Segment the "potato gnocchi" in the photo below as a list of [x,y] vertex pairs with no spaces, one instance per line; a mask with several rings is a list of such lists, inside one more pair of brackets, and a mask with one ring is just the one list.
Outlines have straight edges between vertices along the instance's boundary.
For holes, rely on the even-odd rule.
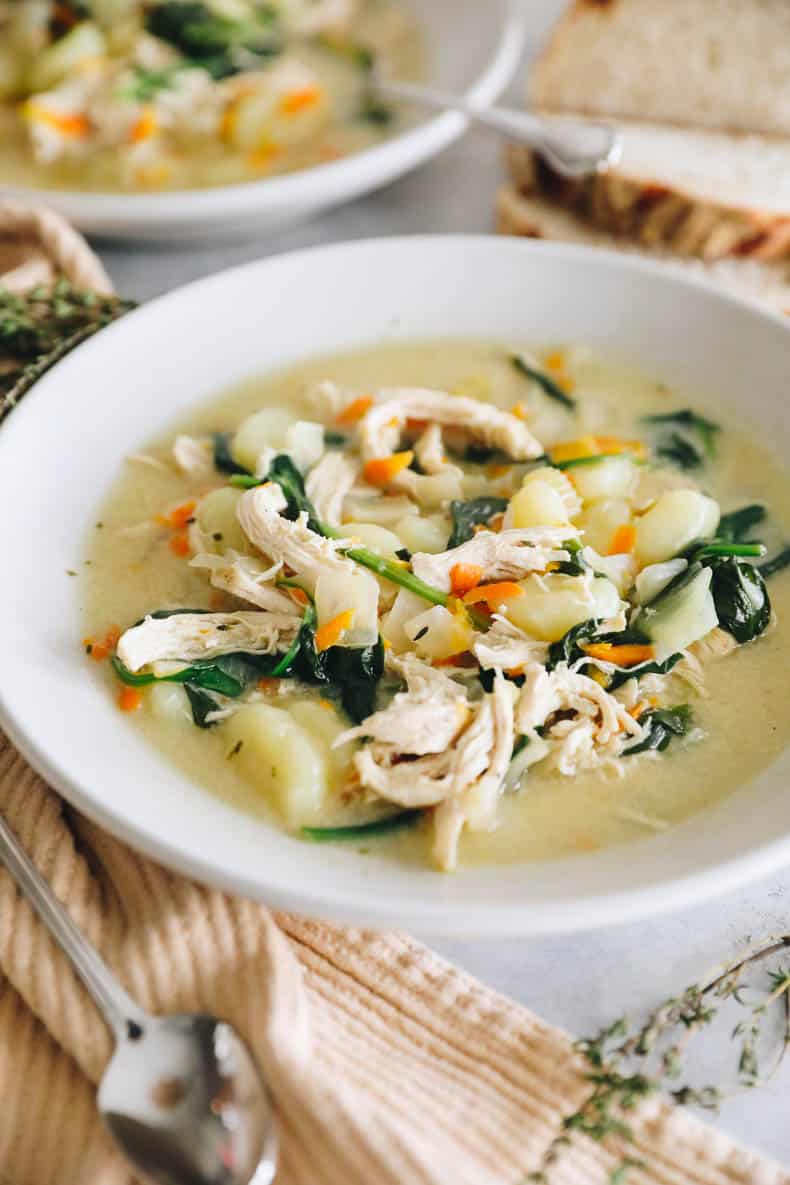
[[[271,380],[268,401],[251,389],[203,413],[152,452],[160,467],[134,464],[103,518],[91,562],[93,634],[85,644],[92,657],[110,656],[122,703],[160,743],[191,752],[201,774],[246,790],[289,830],[307,839],[373,843],[452,871],[460,857],[546,858],[624,838],[656,819],[657,830],[703,804],[711,789],[694,780],[713,726],[719,659],[779,675],[777,604],[787,599],[781,527],[763,501],[738,505],[719,472],[746,447],[739,438],[643,380],[620,395],[618,373],[573,348],[532,357],[498,347],[443,345],[326,361]],[[661,451],[666,432],[680,433],[699,458],[691,473],[666,463]],[[764,704],[760,752],[767,757],[782,734]],[[622,398],[630,398],[626,432],[603,434],[600,425],[623,421]],[[136,535],[135,507],[155,534]],[[557,431],[538,435],[552,409]],[[441,481],[456,496],[436,497]],[[525,825],[509,827],[517,810]]]

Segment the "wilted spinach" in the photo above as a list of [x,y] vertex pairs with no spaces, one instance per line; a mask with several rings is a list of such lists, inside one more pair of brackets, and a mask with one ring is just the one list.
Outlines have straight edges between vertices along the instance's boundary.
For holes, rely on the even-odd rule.
[[766,580],[767,579],[790,566],[790,545],[781,550],[778,554],[764,564],[759,566],[758,570]]
[[714,457],[716,453],[716,438],[721,429],[719,425],[689,409],[684,409],[675,412],[651,415],[642,418],[645,423],[660,425],[674,425],[689,429],[697,434],[708,457]]
[[752,640],[764,632],[771,619],[771,604],[763,576],[754,565],[738,561],[735,557],[716,557],[705,562],[713,571],[711,589],[720,626],[729,633],[741,644]]
[[520,354],[515,354],[510,356],[511,365],[525,377],[538,384],[546,395],[570,410],[576,410],[576,401],[568,395],[552,377],[537,367]]
[[692,711],[690,705],[684,704],[672,708],[648,710],[640,718],[640,723],[648,727],[648,733],[642,741],[623,750],[621,755],[625,757],[649,751],[665,751],[674,737],[679,737],[687,734],[692,722]]
[[717,531],[717,538],[721,540],[736,543],[744,542],[748,533],[751,529],[764,521],[766,517],[766,510],[764,506],[757,504],[751,504],[722,516]]
[[245,60],[251,54],[263,61],[281,52],[283,47],[277,31],[275,10],[267,4],[257,4],[252,17],[232,16],[214,11],[201,0],[164,0],[149,8],[146,17],[146,30],[181,52],[194,66],[206,70],[214,79],[222,79],[238,72],[248,64]]
[[690,470],[702,467],[704,463],[704,457],[694,445],[679,433],[673,431],[667,439],[659,443],[656,449],[657,456],[683,470]]
[[248,471],[236,461],[232,454],[230,445],[234,433],[226,432],[217,432],[212,435],[214,467],[220,472],[235,475],[248,475]]
[[475,526],[487,523],[498,514],[504,513],[508,505],[508,499],[494,496],[482,496],[465,502],[452,501],[450,507],[453,526],[447,545],[447,549],[452,549],[473,538]]

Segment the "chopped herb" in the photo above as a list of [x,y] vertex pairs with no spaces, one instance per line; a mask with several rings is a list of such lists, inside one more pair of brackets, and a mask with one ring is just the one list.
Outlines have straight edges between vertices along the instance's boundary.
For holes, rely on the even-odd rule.
[[78,575],[77,572],[71,569],[67,569],[66,574],[71,577],[75,577]]
[[88,642],[85,646],[85,651],[86,655],[91,655],[93,651],[93,644]]
[[766,517],[766,510],[764,506],[757,504],[751,504],[722,516],[717,531],[717,539],[737,543],[746,541],[746,536],[751,529],[764,521]]
[[698,469],[704,465],[704,457],[687,439],[677,432],[673,432],[667,439],[659,444],[656,450],[657,456],[684,470]]
[[486,524],[494,517],[507,509],[508,503],[507,498],[492,496],[482,496],[468,501],[452,501],[450,507],[453,526],[447,545],[447,549],[452,549],[473,538],[475,526]]
[[212,539],[217,542],[222,541],[223,537],[222,532],[214,532],[212,535]]
[[576,401],[565,392],[554,379],[530,362],[521,354],[510,355],[510,362],[516,370],[525,377],[538,384],[546,395],[570,410],[576,410]]
[[425,626],[420,629],[413,639],[414,642],[421,640],[429,631],[429,626]]
[[394,815],[367,823],[342,827],[319,828],[315,827],[301,827],[300,834],[305,838],[315,842],[353,842],[391,833],[414,825],[424,813],[420,810],[407,810]]
[[640,718],[640,723],[648,727],[648,734],[642,741],[623,750],[622,755],[624,757],[650,751],[665,751],[673,738],[686,735],[692,723],[692,713],[689,705],[685,704],[666,709],[655,709],[645,712]]
[[134,102],[146,104],[152,102],[163,92],[170,89],[175,82],[179,74],[192,65],[190,61],[178,62],[159,70],[149,69],[136,63],[132,65],[133,76],[130,82],[119,91],[119,97],[128,99]]
[[395,116],[393,109],[374,95],[368,94],[363,98],[359,111],[359,119],[376,127],[388,127],[393,123]]
[[241,750],[243,746],[243,740],[239,739],[227,755],[227,760],[230,760],[237,755]]
[[556,468],[562,470],[595,465],[603,461],[615,458],[618,459],[628,459],[625,453],[602,453],[593,455],[577,457],[559,461],[550,461],[549,463]]
[[104,525],[104,523],[100,521],[95,524],[96,529],[103,529]]
[[401,560],[405,562],[411,562],[412,554],[408,548],[403,547],[399,549],[395,552],[396,557]]
[[327,429],[324,432],[324,442],[327,447],[342,448],[346,446],[349,442],[349,437],[342,433]]
[[720,425],[697,414],[690,409],[685,409],[671,413],[659,414],[642,417],[645,423],[661,425],[673,425],[685,427],[697,433],[703,445],[704,450],[708,456],[712,458],[716,455],[716,437],[721,430]]
[[224,473],[235,475],[248,475],[248,471],[236,461],[231,452],[231,442],[235,433],[227,432],[217,432],[212,435],[214,465],[217,470]]

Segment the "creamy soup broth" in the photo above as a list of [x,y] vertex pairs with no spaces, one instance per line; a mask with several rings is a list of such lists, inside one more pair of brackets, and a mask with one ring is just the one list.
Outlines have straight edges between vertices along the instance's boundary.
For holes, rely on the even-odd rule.
[[[707,669],[705,699],[689,694],[698,733],[660,755],[637,759],[622,779],[589,772],[570,777],[529,770],[520,790],[500,799],[497,827],[488,832],[464,832],[460,853],[461,865],[549,860],[639,840],[712,806],[768,766],[786,746],[790,732],[785,693],[790,600],[790,572],[774,576],[769,588],[777,621],[761,638]],[[790,534],[790,484],[778,460],[718,408],[714,399],[670,389],[648,377],[576,346],[563,351],[578,408],[575,416],[529,389],[510,364],[503,346],[486,343],[432,342],[424,345],[388,346],[317,360],[255,379],[197,409],[176,428],[191,433],[233,429],[249,413],[266,405],[302,409],[306,387],[327,377],[361,391],[382,386],[417,385],[471,395],[507,408],[520,400],[532,404],[531,428],[544,443],[598,431],[645,438],[648,434],[639,417],[692,406],[722,424],[716,459],[697,480],[727,510],[758,501],[769,507],[768,525],[759,532],[771,550]],[[145,449],[147,459],[128,459],[93,528],[83,580],[86,635],[102,636],[113,623],[123,628],[161,606],[208,607],[212,602],[206,580],[170,551],[165,532],[140,527],[140,535],[123,529],[148,523],[166,507],[220,483],[178,476],[169,460],[174,430]],[[129,722],[197,783],[245,811],[271,818],[266,801],[236,760],[221,727],[198,731],[185,712],[180,720],[161,720],[146,702]],[[430,841],[425,827],[418,827],[366,843],[400,860],[423,864]],[[106,666],[101,672],[112,695],[117,686]],[[318,691],[304,697],[317,704]]]

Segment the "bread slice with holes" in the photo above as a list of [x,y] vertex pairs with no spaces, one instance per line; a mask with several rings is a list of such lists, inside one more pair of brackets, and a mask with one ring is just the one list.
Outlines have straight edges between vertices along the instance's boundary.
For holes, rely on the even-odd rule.
[[617,250],[660,261],[669,269],[692,275],[726,291],[767,305],[777,311],[790,314],[790,270],[787,265],[746,259],[727,259],[709,263],[696,259],[680,260],[665,248],[641,246],[591,227],[589,223],[546,199],[534,194],[526,194],[512,184],[501,187],[497,200],[497,229],[499,233]]
[[607,116],[720,130],[790,136],[790,4],[785,0],[575,0],[555,27],[530,77],[530,105],[548,111]]

